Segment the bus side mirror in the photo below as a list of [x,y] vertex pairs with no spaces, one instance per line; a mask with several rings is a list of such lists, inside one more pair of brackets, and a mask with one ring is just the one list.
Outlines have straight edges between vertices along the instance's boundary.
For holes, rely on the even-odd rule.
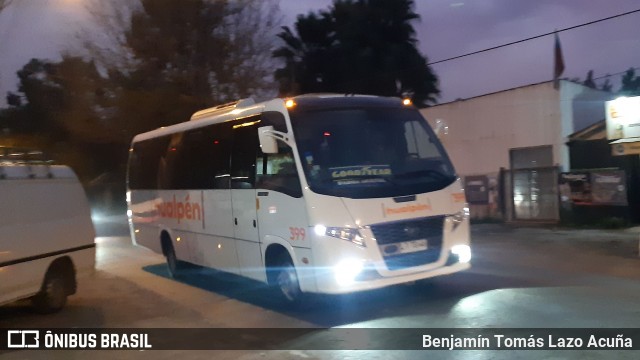
[[444,135],[448,135],[449,131],[449,127],[447,121],[442,119],[436,119],[436,125],[434,130],[435,130],[436,135],[440,138]]
[[264,126],[258,128],[258,133],[260,146],[263,153],[268,154],[274,154],[278,153],[278,147],[276,138],[274,136],[274,126]]

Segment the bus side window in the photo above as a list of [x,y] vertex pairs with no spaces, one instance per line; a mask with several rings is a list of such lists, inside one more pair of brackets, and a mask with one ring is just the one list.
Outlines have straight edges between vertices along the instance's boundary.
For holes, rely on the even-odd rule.
[[231,149],[231,134],[229,124],[218,124],[210,125],[206,127],[187,131],[185,136],[184,145],[188,149],[182,162],[189,165],[182,172],[188,182],[183,188],[200,189],[229,189],[229,160]]
[[[276,191],[298,198],[302,197],[302,191],[293,153],[291,148],[282,142],[278,142],[279,149],[277,154],[265,154],[258,150],[256,173],[256,187],[258,188]],[[261,126],[273,126],[276,131],[287,133],[286,121],[282,113],[275,111],[266,111],[261,114]]]
[[149,190],[158,188],[161,168],[161,159],[165,152],[171,137],[165,136],[157,138],[138,142],[133,145],[133,150],[131,156],[129,170],[129,188],[136,190],[145,189]]
[[183,184],[184,180],[182,173],[187,164],[183,164],[181,157],[184,157],[185,149],[182,144],[184,133],[175,133],[170,136],[169,143],[159,160],[158,177],[158,189],[180,189]]
[[204,161],[208,164],[212,167],[211,173],[213,177],[213,189],[230,189],[230,160],[232,148],[232,134],[230,124],[223,123],[221,124],[212,125],[210,129],[211,136],[208,141],[214,145],[209,158]]
[[259,150],[259,144],[257,128],[252,122],[257,121],[257,117],[254,117],[241,120],[233,125],[233,145],[231,157],[231,189],[251,189],[255,188],[256,162],[256,155]]
[[290,147],[280,143],[279,146],[279,152],[276,154],[259,154],[257,161],[257,188],[271,190],[279,192],[298,198],[302,197],[302,191],[292,151]]

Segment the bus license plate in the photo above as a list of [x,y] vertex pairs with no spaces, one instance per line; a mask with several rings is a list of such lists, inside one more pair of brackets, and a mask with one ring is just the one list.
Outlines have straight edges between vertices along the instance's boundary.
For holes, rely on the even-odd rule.
[[424,251],[428,249],[428,243],[427,239],[419,239],[421,240],[416,240],[397,243],[384,246],[383,251],[385,255],[393,255],[411,253],[415,252]]
[[428,244],[427,239],[422,239],[418,240],[410,241],[400,243],[397,245],[400,245],[400,253],[410,253],[419,251],[423,251],[428,249]]

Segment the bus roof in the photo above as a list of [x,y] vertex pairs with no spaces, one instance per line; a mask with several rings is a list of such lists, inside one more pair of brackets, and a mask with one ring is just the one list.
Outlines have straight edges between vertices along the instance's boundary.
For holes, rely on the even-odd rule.
[[[255,103],[252,98],[248,98],[198,111],[192,115],[191,120],[139,134],[133,138],[133,143],[178,132],[185,131],[209,125],[233,120],[258,114],[264,111],[286,111],[285,103],[287,99],[277,98],[259,103]],[[298,106],[309,109],[326,107],[330,108],[350,106],[397,107],[402,106],[402,100],[398,98],[383,97],[368,95],[325,93],[299,95],[291,98]]]
[[274,110],[280,107],[284,108],[284,101],[281,99],[275,99],[255,104],[252,100],[245,99],[245,100],[214,107],[196,112],[189,121],[182,122],[171,126],[163,127],[147,132],[136,135],[133,139],[133,143],[178,132],[185,131],[213,124],[229,121],[240,118],[258,114],[268,108]]

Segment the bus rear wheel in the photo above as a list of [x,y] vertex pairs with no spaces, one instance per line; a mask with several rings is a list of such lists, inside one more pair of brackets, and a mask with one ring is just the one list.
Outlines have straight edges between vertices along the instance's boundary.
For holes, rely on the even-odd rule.
[[166,244],[165,253],[166,261],[167,265],[167,269],[170,277],[174,279],[178,278],[181,274],[184,267],[184,265],[181,261],[177,259],[173,245],[170,242]]

